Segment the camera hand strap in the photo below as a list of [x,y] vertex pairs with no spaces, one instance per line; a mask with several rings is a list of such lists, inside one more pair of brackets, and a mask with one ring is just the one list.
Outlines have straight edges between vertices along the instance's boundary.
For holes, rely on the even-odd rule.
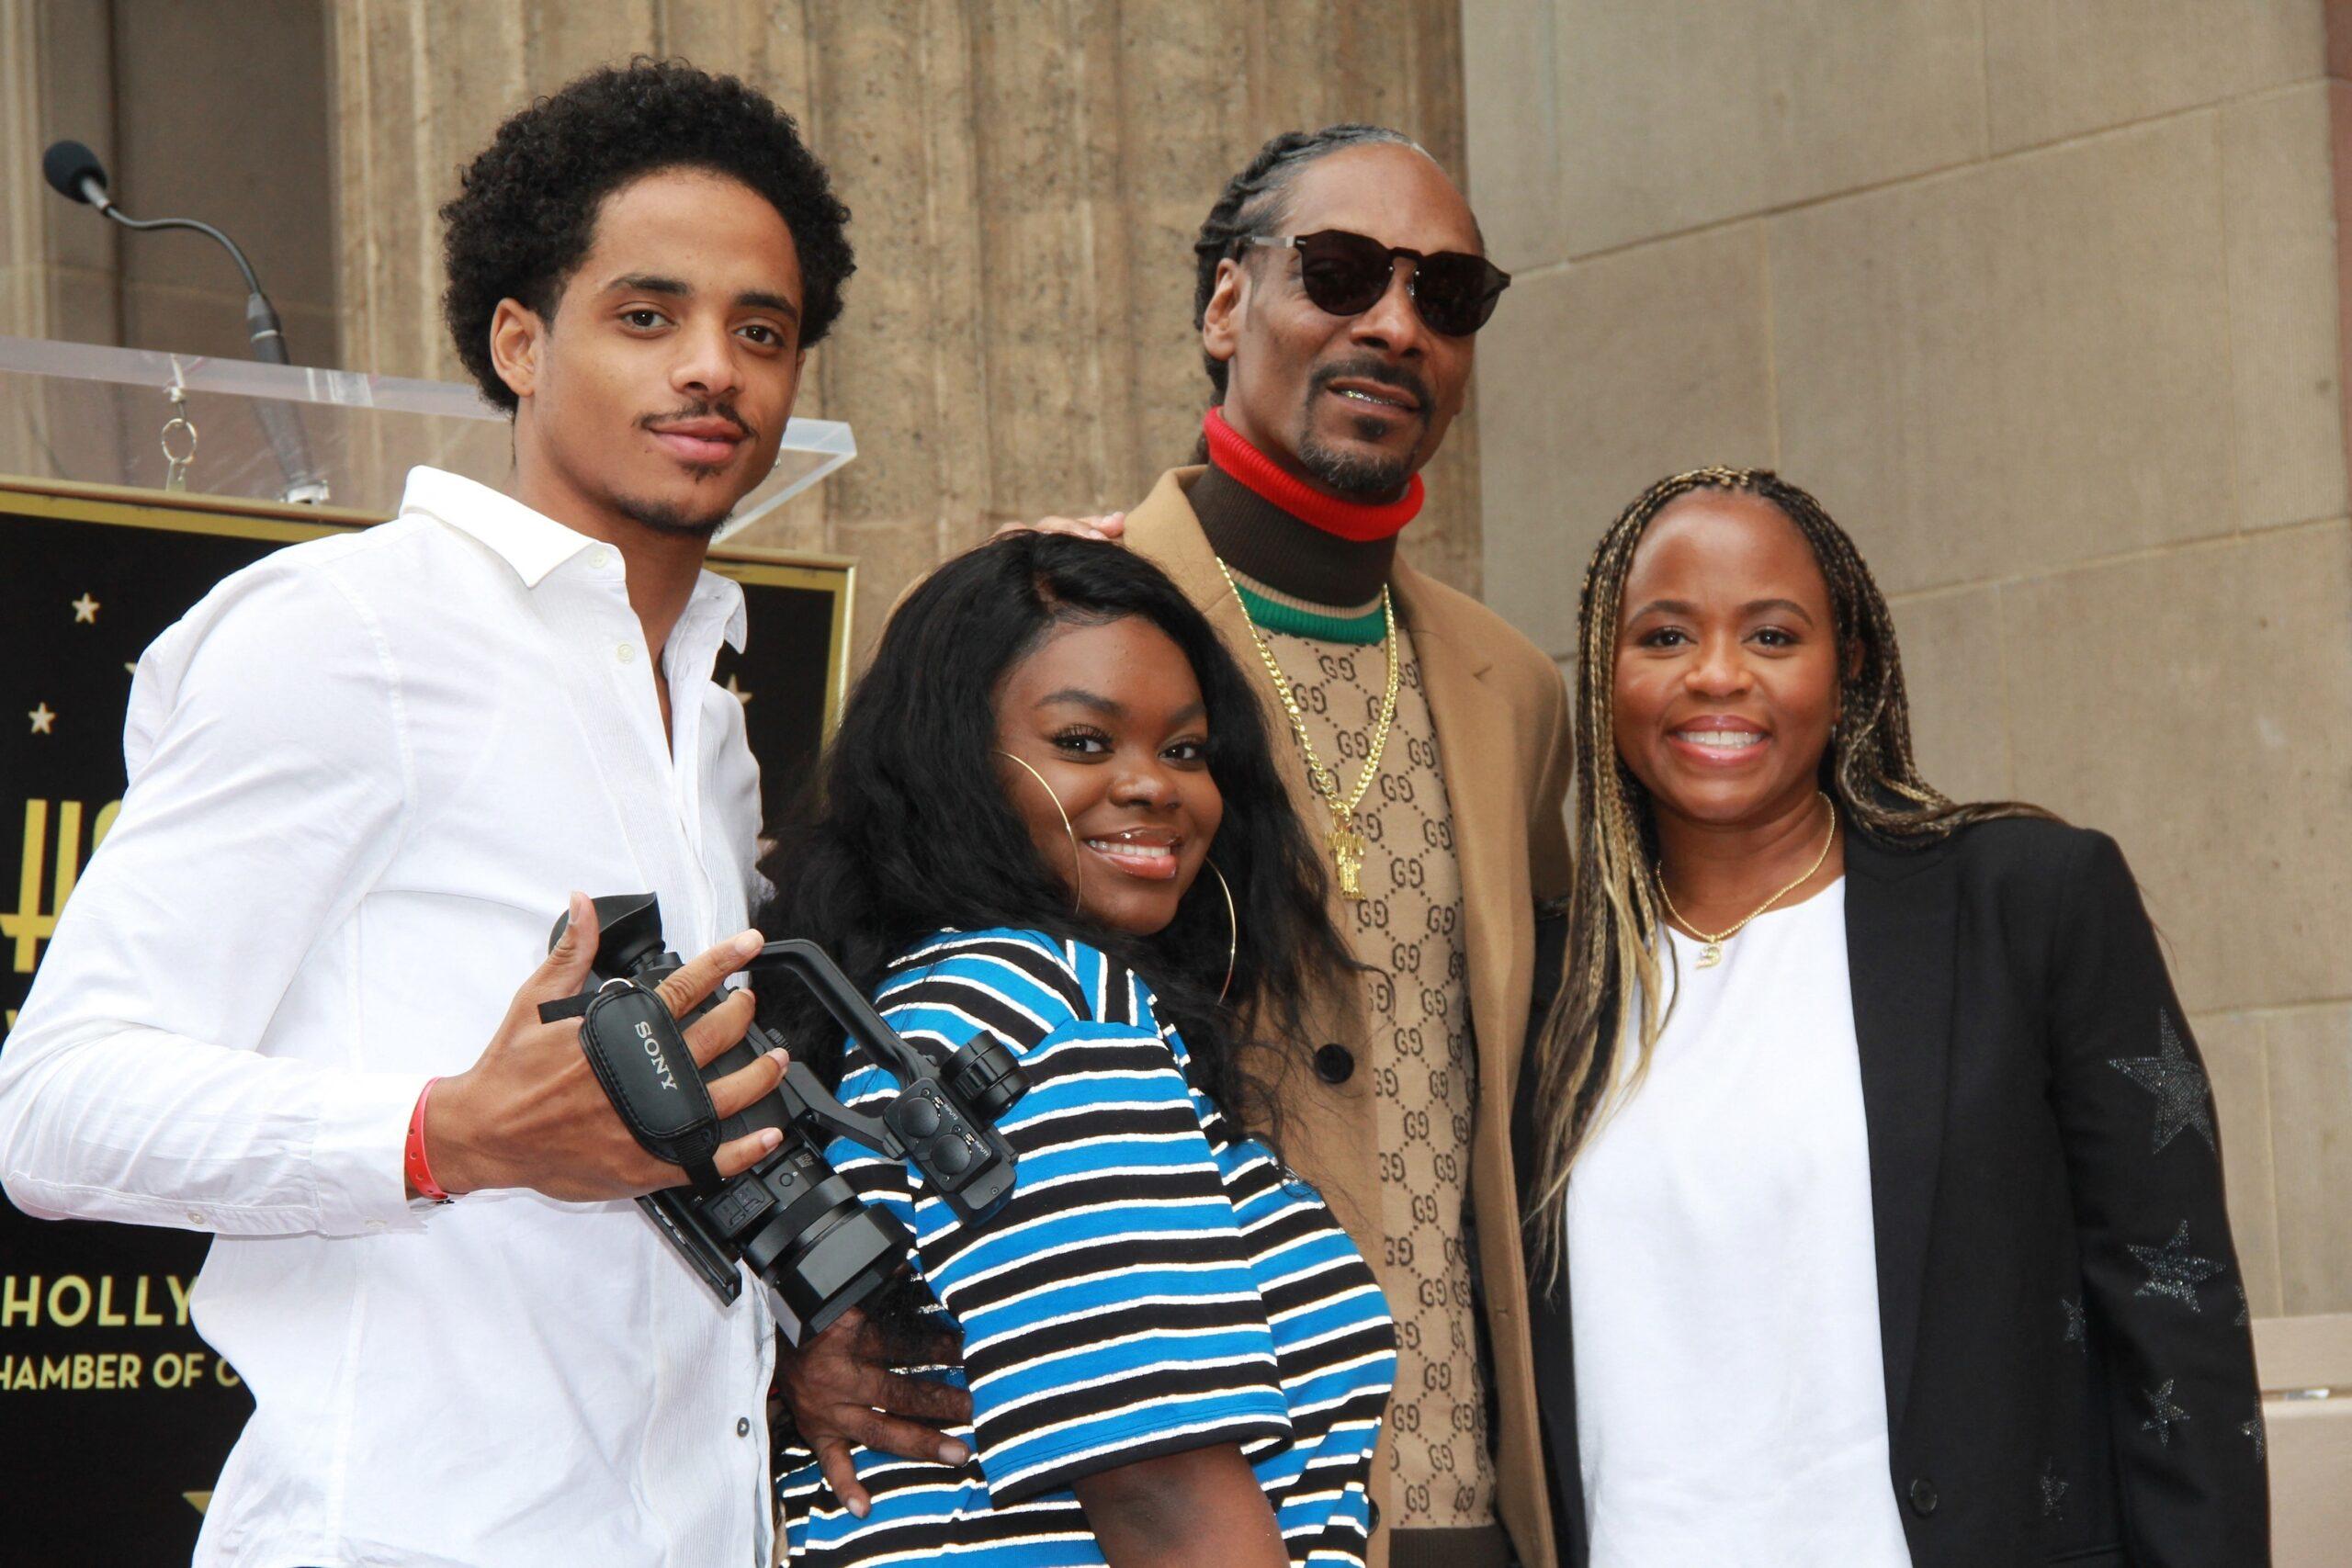
[[581,1043],[599,1083],[634,1138],[655,1157],[684,1168],[698,1190],[707,1195],[720,1190],[721,1182],[712,1160],[720,1141],[718,1114],[675,1020],[657,992],[631,981],[614,978],[592,993],[540,1006],[539,1016],[544,1022],[582,1015]]

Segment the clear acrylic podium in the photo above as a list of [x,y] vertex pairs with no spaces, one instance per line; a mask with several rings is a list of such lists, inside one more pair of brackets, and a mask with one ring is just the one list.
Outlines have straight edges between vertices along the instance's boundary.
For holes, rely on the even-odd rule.
[[[0,475],[40,483],[164,491],[260,503],[312,502],[325,518],[387,517],[395,513],[408,468],[423,463],[499,486],[512,468],[510,423],[470,386],[257,362],[0,336]],[[787,423],[775,470],[743,501],[718,536],[735,533],[851,460],[856,446],[846,423],[795,418]]]

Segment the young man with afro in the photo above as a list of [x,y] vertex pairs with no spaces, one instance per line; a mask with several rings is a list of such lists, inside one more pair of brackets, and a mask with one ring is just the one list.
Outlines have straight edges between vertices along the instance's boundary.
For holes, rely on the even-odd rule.
[[[129,704],[129,789],[107,844],[84,875],[0,1064],[0,1179],[28,1213],[193,1228],[216,1237],[192,1297],[195,1325],[254,1392],[257,1406],[217,1483],[195,1559],[200,1564],[759,1564],[771,1554],[764,1403],[775,1336],[758,1292],[723,1308],[627,1200],[684,1179],[638,1148],[590,1075],[572,1022],[542,1024],[536,1005],[582,987],[594,919],[576,889],[656,891],[673,948],[700,954],[666,989],[681,1012],[743,962],[760,792],[737,701],[709,681],[718,644],[745,636],[741,590],[702,568],[710,533],[772,466],[808,350],[833,324],[853,265],[842,208],[786,115],[737,81],[643,61],[584,77],[507,120],[447,208],[447,321],[468,369],[514,420],[514,472],[502,491],[420,467],[394,522],[287,549],[226,580],[144,654]],[[740,993],[686,1035],[701,1061],[740,1039],[752,1004]],[[722,1115],[773,1089],[782,1066],[772,1055],[713,1086]],[[774,1145],[768,1132],[720,1149],[726,1173]],[[549,922],[570,904],[572,933],[548,956]]]

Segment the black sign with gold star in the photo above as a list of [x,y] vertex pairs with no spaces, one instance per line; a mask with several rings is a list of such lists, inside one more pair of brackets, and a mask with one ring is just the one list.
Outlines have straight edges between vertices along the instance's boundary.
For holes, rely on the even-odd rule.
[[[35,1562],[186,1561],[217,1474],[252,1405],[250,1393],[191,1326],[187,1302],[208,1243],[193,1232],[32,1219],[0,1202],[0,1467],[8,1498],[0,1559]],[[285,545],[372,519],[144,492],[32,488],[0,479],[0,1051],[80,870],[110,827],[125,786],[122,731],[132,671],[142,649],[223,576]],[[848,563],[721,547],[709,564],[744,585],[751,630],[743,654],[722,649],[717,678],[741,702],[771,818],[807,775],[839,708],[848,645]]]

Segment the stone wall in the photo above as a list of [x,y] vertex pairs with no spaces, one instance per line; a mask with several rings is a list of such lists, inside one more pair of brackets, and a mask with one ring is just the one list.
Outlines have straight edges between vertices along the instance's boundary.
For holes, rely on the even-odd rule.
[[[861,643],[907,581],[1006,519],[1120,507],[1139,499],[1159,470],[1190,458],[1206,391],[1191,321],[1193,233],[1225,182],[1272,132],[1354,117],[1384,121],[1417,136],[1458,175],[1463,146],[1459,20],[1452,0],[616,0],[586,6],[556,0],[332,0],[344,361],[391,374],[456,376],[437,316],[438,206],[453,190],[456,171],[510,111],[585,68],[648,51],[739,73],[771,93],[798,118],[852,208],[860,266],[837,334],[813,354],[800,412],[851,422],[859,458],[748,541],[856,556]],[[1480,565],[1476,421],[1459,422],[1430,476],[1431,504],[1413,540],[1420,563],[1475,592]]]
[[1652,479],[1706,462],[1771,465],[1816,493],[1856,536],[1895,605],[1928,775],[1957,795],[2027,797],[2119,837],[2139,874],[2214,1076],[2238,1243],[2257,1314],[2352,1310],[2352,533],[2347,522],[2337,126],[2352,102],[2321,0],[1922,0],[1902,6],[1700,0],[1464,0],[1470,188],[1500,263],[1518,274],[1480,375],[1487,599],[1558,656],[1569,653],[1583,559],[1601,527]]
[[1410,548],[1565,654],[1584,551],[1607,517],[1653,477],[1702,461],[1771,463],[1816,491],[1856,533],[1898,606],[1929,773],[1956,794],[2023,795],[2118,834],[2139,870],[2214,1071],[2254,1303],[2264,1314],[2352,1310],[2352,996],[2346,841],[2352,818],[2352,522],[2347,524],[2340,183],[2333,125],[2352,120],[2352,30],[2324,0],[1953,0],[1860,7],[1837,0],[0,0],[0,331],[236,353],[241,294],[224,260],[190,237],[122,238],[39,184],[40,146],[74,134],[112,161],[123,200],[213,218],[243,240],[287,316],[298,358],[406,375],[455,376],[438,319],[438,205],[501,117],[583,68],[649,51],[746,74],[797,114],[854,208],[862,265],[839,333],[814,355],[802,411],[851,421],[863,455],[755,541],[857,557],[862,641],[909,578],[1006,518],[1127,504],[1191,448],[1203,388],[1190,321],[1190,234],[1226,177],[1275,129],[1368,117],[1414,133],[1469,184],[1497,257],[1520,278],[1487,341],[1476,416],[1455,424]]
[[39,169],[42,149],[59,138],[87,143],[108,167],[114,198],[133,217],[193,217],[220,227],[243,247],[281,317],[296,363],[337,365],[334,206],[330,195],[326,17],[317,0],[0,0],[0,333],[223,356],[247,355],[243,283],[232,260],[212,240],[183,231],[131,235],[48,189]]

